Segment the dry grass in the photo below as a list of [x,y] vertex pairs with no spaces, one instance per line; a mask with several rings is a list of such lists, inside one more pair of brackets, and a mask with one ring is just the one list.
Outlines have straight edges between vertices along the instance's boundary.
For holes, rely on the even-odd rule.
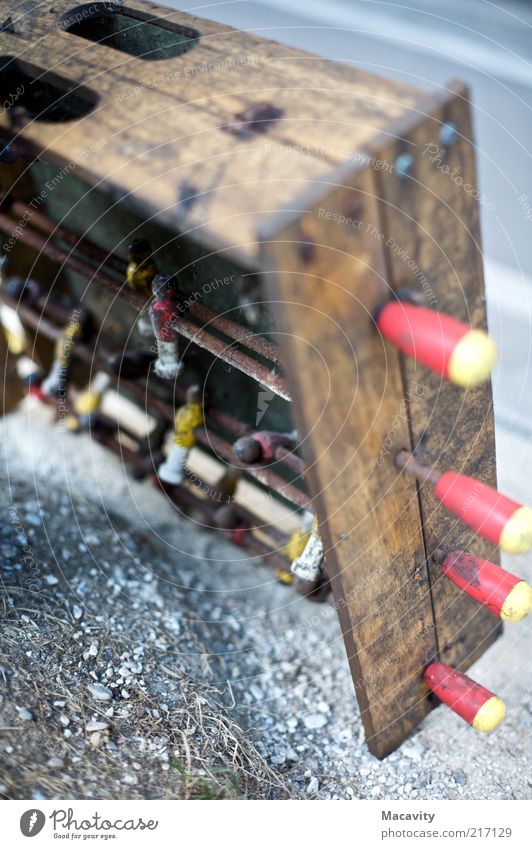
[[[285,796],[284,782],[264,761],[233,713],[230,696],[215,680],[208,652],[194,628],[195,615],[187,610],[182,592],[169,582],[160,582],[166,606],[183,613],[183,624],[177,633],[163,608],[154,583],[140,585],[141,604],[135,603],[139,566],[118,546],[112,549],[118,523],[111,532],[94,507],[75,505],[77,522],[81,514],[100,539],[107,558],[92,569],[88,557],[70,557],[57,569],[47,549],[46,535],[54,541],[56,549],[77,549],[80,529],[52,508],[44,528],[27,528],[33,556],[43,576],[51,572],[60,579],[52,586],[42,579],[38,590],[26,587],[24,570],[6,568],[0,591],[0,664],[2,668],[0,704],[0,764],[5,798],[27,798],[276,798]],[[114,686],[111,701],[96,701],[87,688],[96,681],[109,685],[135,656],[143,671],[130,675],[129,684]],[[161,575],[165,568],[158,552],[143,550],[147,543],[141,539],[134,542],[143,557],[159,558]],[[86,724],[95,720],[108,723],[108,728],[96,735],[86,731]],[[72,612],[75,604],[83,604],[83,618],[77,621]],[[23,721],[17,707],[32,711],[33,719]],[[58,503],[70,508],[70,498],[57,495]],[[91,643],[98,647],[95,656],[86,654]],[[25,487],[20,487],[19,496],[24,503]],[[111,705],[113,716],[105,715]]]

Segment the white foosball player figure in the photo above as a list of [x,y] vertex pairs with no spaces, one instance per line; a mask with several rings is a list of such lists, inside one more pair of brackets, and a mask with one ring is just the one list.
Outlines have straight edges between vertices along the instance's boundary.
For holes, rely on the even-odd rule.
[[323,542],[319,533],[317,516],[312,516],[314,515],[306,510],[303,526],[305,530],[310,531],[307,543],[301,554],[292,561],[291,566],[291,573],[307,582],[314,582],[318,580],[322,572],[324,555],[324,549]]
[[196,442],[196,438],[194,432],[195,428],[204,423],[204,415],[201,401],[202,395],[200,387],[196,385],[188,389],[186,395],[186,403],[177,410],[175,417],[175,428],[174,443],[166,460],[159,466],[158,473],[160,480],[171,485],[178,486],[183,480],[185,476],[186,464],[189,455]]

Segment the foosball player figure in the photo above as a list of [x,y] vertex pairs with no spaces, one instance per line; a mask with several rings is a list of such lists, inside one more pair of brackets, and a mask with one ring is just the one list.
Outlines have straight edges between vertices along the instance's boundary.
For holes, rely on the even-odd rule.
[[144,238],[135,238],[128,247],[128,257],[129,263],[127,267],[126,277],[127,283],[132,289],[139,292],[149,299],[152,294],[152,283],[154,278],[157,274],[158,270],[154,260],[151,246],[148,240]]
[[229,465],[218,480],[212,486],[209,491],[209,497],[213,502],[220,505],[225,504],[232,504],[235,499],[235,495],[237,487],[242,475],[242,471]]
[[295,431],[291,433],[282,433],[270,431],[260,431],[240,438],[234,443],[233,448],[234,454],[237,460],[244,463],[262,463],[275,461],[275,456],[276,450],[280,447],[292,450],[296,447],[298,440],[297,434]]
[[[138,448],[139,462],[133,465],[131,471],[131,476],[136,480],[142,480],[149,476],[156,477],[157,468],[164,462],[165,456],[163,452],[163,447],[164,439],[168,430],[166,421],[160,420],[150,432],[138,442]],[[157,477],[157,483],[161,483]]]
[[75,398],[72,407],[72,413],[67,416],[65,424],[67,429],[72,432],[91,431],[97,431],[101,425],[101,421],[98,415],[98,412],[101,406],[104,394],[109,386],[111,380],[110,376],[103,372],[98,372],[91,381],[89,387],[79,392]]
[[2,288],[11,299],[19,301],[25,305],[34,306],[42,293],[42,288],[40,284],[32,278],[28,278],[17,276],[10,276],[2,283]]
[[17,358],[16,367],[17,374],[21,382],[27,391],[28,395],[38,398],[40,400],[44,400],[41,388],[43,377],[43,372],[39,365],[33,360],[26,356],[21,356]]
[[[145,296],[148,302],[152,295],[152,281],[157,274],[158,270],[152,255],[152,249],[148,239],[138,238],[132,241],[128,248],[128,264],[126,274],[126,280],[129,287]],[[152,327],[148,309],[143,307],[140,312],[137,322],[137,326],[141,334],[145,336],[152,334]]]
[[250,528],[244,522],[240,514],[236,505],[227,503],[218,508],[214,514],[214,524],[221,530],[226,532],[230,540],[237,546],[243,546],[245,542],[245,538]]
[[[311,512],[306,512],[304,523],[300,527],[293,531],[282,553],[286,556],[290,563],[300,556],[304,551],[310,537],[311,529],[311,525],[313,518]],[[290,570],[280,568],[276,570],[276,577],[279,582],[286,585],[291,585],[294,581],[294,576]],[[308,517],[310,517],[310,526],[309,521]]]
[[114,374],[126,380],[134,380],[148,375],[149,369],[155,358],[155,354],[143,351],[132,351],[126,352],[120,351],[112,354],[107,357],[107,364]]
[[204,423],[204,416],[202,402],[202,392],[200,386],[194,385],[187,390],[186,397],[186,403],[177,410],[175,417],[175,427],[174,442],[167,458],[158,468],[159,479],[170,485],[177,486],[181,484],[185,476],[186,463],[191,450],[196,443],[195,429]]
[[179,358],[178,347],[178,333],[173,325],[180,314],[181,297],[174,276],[160,274],[154,278],[152,286],[154,296],[149,307],[152,325],[157,347],[157,358],[154,369],[158,376],[167,379],[175,379],[181,371],[183,366]]
[[316,601],[324,600],[329,591],[328,583],[325,581],[323,568],[324,552],[323,542],[319,533],[317,516],[313,516],[310,512],[306,510],[302,531],[308,533],[304,546],[298,545],[302,550],[292,561],[290,569],[295,578],[296,589],[298,593]]
[[92,318],[86,310],[80,308],[73,311],[72,316],[61,332],[56,341],[54,361],[48,374],[41,386],[42,392],[49,397],[56,395],[65,395],[71,368],[72,356],[71,358],[72,349],[75,343],[84,340],[89,333],[92,326]]

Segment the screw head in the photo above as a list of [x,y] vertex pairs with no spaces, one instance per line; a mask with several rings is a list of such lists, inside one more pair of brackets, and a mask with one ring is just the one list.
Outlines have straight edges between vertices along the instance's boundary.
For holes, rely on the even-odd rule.
[[363,208],[362,203],[360,197],[356,194],[350,193],[346,200],[344,210],[346,216],[351,217],[355,217],[360,215]]
[[458,138],[458,131],[456,125],[453,123],[446,123],[441,126],[439,134],[439,138],[442,145],[449,146],[455,143]]
[[399,155],[396,160],[394,166],[395,170],[398,175],[400,179],[406,179],[411,173],[413,167],[414,161],[413,157],[409,154],[405,153]]

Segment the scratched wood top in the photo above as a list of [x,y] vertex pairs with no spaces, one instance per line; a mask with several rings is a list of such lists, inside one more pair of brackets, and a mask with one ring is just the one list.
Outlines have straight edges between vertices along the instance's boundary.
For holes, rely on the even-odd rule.
[[[58,163],[71,163],[72,170],[92,184],[104,183],[107,192],[187,233],[191,238],[228,251],[244,264],[256,264],[256,231],[263,220],[288,205],[307,183],[321,179],[333,163],[356,158],[361,146],[398,116],[415,107],[420,94],[415,89],[245,33],[146,2],[131,1],[127,6],[172,25],[196,29],[201,35],[187,53],[167,60],[145,61],[103,44],[96,44],[56,26],[61,17],[70,15],[75,4],[63,1],[37,5],[31,0],[2,0],[2,18],[11,17],[15,32],[0,31],[0,49],[2,57],[16,57],[23,68],[51,69],[72,87],[84,86],[98,102],[89,114],[76,120],[55,122],[29,119],[22,108],[3,115],[0,130],[5,138],[20,134],[46,153],[46,158]],[[235,133],[236,116],[256,101],[265,101],[281,110],[281,116],[263,132]]]

